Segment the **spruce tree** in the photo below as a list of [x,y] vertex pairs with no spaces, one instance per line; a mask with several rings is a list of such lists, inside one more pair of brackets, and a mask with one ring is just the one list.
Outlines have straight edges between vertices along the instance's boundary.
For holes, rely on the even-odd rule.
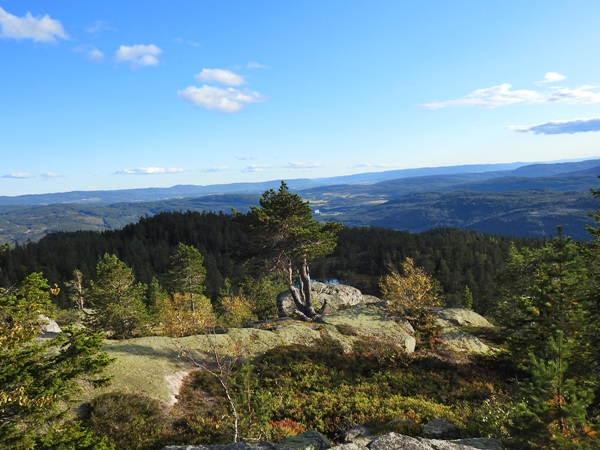
[[509,347],[516,360],[530,375],[529,379],[521,383],[521,400],[512,419],[512,431],[515,438],[515,448],[562,448],[566,449],[599,448],[591,422],[586,416],[586,409],[593,400],[592,388],[594,381],[583,360],[585,345],[587,282],[587,271],[578,247],[571,239],[563,237],[559,228],[559,235],[532,258],[522,259],[523,267],[535,267],[531,279],[532,285],[525,288],[514,304],[517,320],[513,325],[513,333],[509,340]]
[[569,362],[573,356],[574,340],[567,340],[561,330],[557,330],[549,339],[543,353],[538,356],[530,354],[529,370],[532,377],[521,384],[522,401],[518,403],[512,418],[512,434],[516,437],[511,446],[520,449],[597,449],[600,443],[596,436],[596,432],[589,423],[586,412],[594,397],[592,390],[577,376],[569,376]]
[[110,361],[109,357],[100,351],[103,344],[102,337],[85,329],[65,329],[54,338],[43,340],[39,338],[41,322],[39,317],[50,309],[49,287],[46,280],[38,273],[33,273],[24,280],[16,291],[0,290],[0,449],[109,449],[105,439],[98,438],[76,421],[69,418],[68,411],[80,388],[80,383],[88,382],[94,385],[105,385],[109,380],[101,374]]

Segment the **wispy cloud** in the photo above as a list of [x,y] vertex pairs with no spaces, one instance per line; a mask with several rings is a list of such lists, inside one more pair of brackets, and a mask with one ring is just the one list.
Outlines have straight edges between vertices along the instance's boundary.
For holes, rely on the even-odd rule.
[[124,45],[120,46],[115,55],[116,62],[129,62],[132,68],[137,68],[149,66],[154,66],[159,64],[157,56],[163,52],[158,46],[151,44],[149,45],[138,45],[128,46]]
[[247,64],[247,68],[250,69],[269,69],[270,67],[259,63],[257,62],[251,62]]
[[103,20],[97,20],[94,24],[85,28],[85,32],[92,34],[96,34],[100,32],[101,31],[107,31],[116,32],[117,30],[116,28],[109,26],[108,22],[107,22]]
[[99,62],[103,61],[105,57],[104,53],[97,49],[93,49],[87,53],[87,57],[90,61]]
[[7,174],[2,176],[2,178],[19,179],[25,179],[32,178],[36,177],[32,174],[27,172],[12,172],[14,173]]
[[92,46],[86,45],[80,45],[76,47],[75,46],[74,51],[76,52],[85,54],[86,58],[91,61],[96,62],[101,62],[105,59],[105,54],[101,51]]
[[183,168],[172,168],[150,167],[142,167],[140,168],[126,169],[118,170],[115,174],[132,175],[147,175],[164,174],[183,173],[188,171]]
[[363,163],[355,166],[353,167],[358,168],[398,168],[403,166],[397,165],[386,164],[376,163]]
[[64,176],[58,173],[51,172],[48,172],[41,174],[42,177],[51,179],[52,178],[60,178],[64,177]]
[[600,131],[600,117],[593,117],[591,118],[587,118],[568,120],[557,120],[535,125],[523,126],[511,126],[507,128],[518,132],[549,135],[560,134],[571,134],[583,132],[593,132]]
[[246,83],[243,77],[232,72],[228,70],[220,69],[210,69],[204,68],[199,74],[195,75],[195,78],[200,81],[209,82],[216,82],[230,86],[238,86]]
[[[463,97],[454,100],[426,103],[421,106],[434,110],[452,106],[465,107],[493,108],[515,104],[526,104],[530,105],[537,104],[565,103],[570,104],[595,104],[600,103],[600,92],[594,92],[597,86],[585,85],[573,89],[567,88],[555,87],[545,91],[527,90],[513,90],[511,84],[502,84],[497,86],[493,86],[489,88],[479,89]],[[545,75],[549,82],[563,79],[563,75],[549,72]]]
[[175,38],[174,41],[178,43],[181,43],[189,45],[193,47],[199,47],[201,44],[197,42],[190,40],[185,40],[181,38]]
[[246,90],[242,91],[231,88],[223,89],[205,85],[200,88],[191,86],[177,92],[177,96],[181,99],[210,110],[217,110],[230,113],[240,111],[245,103],[255,103],[263,101],[263,97],[258,92]]
[[476,90],[472,93],[458,99],[440,102],[434,102],[421,105],[429,109],[435,110],[452,106],[469,106],[485,108],[494,108],[500,106],[504,106],[517,103],[532,102],[540,99],[540,93],[530,90],[511,90],[511,84],[502,84],[500,85]]
[[63,27],[60,21],[52,19],[48,14],[41,17],[33,17],[29,11],[24,17],[18,17],[7,12],[0,6],[0,26],[1,28],[0,37],[12,39],[33,39],[34,41],[49,42],[54,42],[58,39],[68,39],[68,36]]
[[232,170],[227,166],[217,166],[219,167],[214,167],[200,170],[200,172],[205,173],[220,172]]
[[540,85],[548,83],[552,83],[562,81],[566,79],[566,76],[560,74],[555,72],[547,72],[542,80],[535,82],[536,85]]
[[553,103],[562,102],[572,104],[593,104],[600,103],[600,93],[596,92],[591,92],[591,88],[595,90],[596,86],[585,85],[575,89],[564,88],[555,90],[547,95],[542,103]]
[[294,169],[295,170],[304,169],[304,170],[308,169],[312,169],[323,168],[324,166],[320,164],[316,163],[293,162],[292,162],[290,162],[286,168]]
[[241,170],[243,171],[241,172],[248,173],[263,172],[275,169],[275,167],[274,166],[266,165],[252,165],[247,167]]
[[235,158],[238,160],[254,160],[258,158],[251,156],[250,156],[239,156]]

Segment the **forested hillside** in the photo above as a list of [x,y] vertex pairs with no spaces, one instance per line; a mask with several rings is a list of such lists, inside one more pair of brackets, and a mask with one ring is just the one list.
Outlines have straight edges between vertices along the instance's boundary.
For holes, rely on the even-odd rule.
[[[70,280],[75,269],[81,270],[84,279],[94,279],[97,260],[106,253],[115,254],[131,268],[140,282],[149,284],[154,276],[163,281],[166,275],[169,259],[180,242],[198,248],[203,256],[206,269],[206,295],[215,299],[226,277],[236,283],[244,278],[244,270],[235,257],[236,249],[245,244],[247,238],[233,223],[229,214],[189,212],[158,213],[121,229],[100,232],[84,231],[50,233],[40,241],[16,245],[0,255],[0,281],[4,287],[17,284],[30,273],[41,271],[51,284],[55,283],[62,287],[66,281]],[[332,255],[313,263],[312,277],[322,280],[334,278],[357,286],[366,293],[378,294],[378,277],[388,272],[390,263],[397,267],[407,257],[411,257],[430,274],[440,281],[449,302],[458,302],[467,285],[473,294],[478,310],[485,311],[495,294],[494,277],[496,272],[504,267],[510,243],[514,242],[519,246],[540,247],[544,241],[536,239],[518,239],[455,229],[434,229],[420,234],[375,227],[347,227],[339,233],[338,244]],[[60,299],[66,302],[63,289]]]
[[[164,212],[117,230],[51,233],[38,242],[0,248],[0,344],[0,397],[0,441],[14,448],[58,448],[67,441],[74,448],[156,450],[167,444],[225,443],[232,439],[275,440],[312,428],[336,441],[358,423],[379,433],[393,431],[417,436],[434,417],[455,422],[462,437],[494,436],[511,449],[594,449],[600,440],[598,289],[600,277],[600,228],[590,227],[591,244],[578,244],[558,230],[554,240],[514,238],[443,227],[418,233],[373,227],[347,227],[314,221],[310,206],[283,183],[278,192],[270,190],[247,213]],[[362,304],[341,304],[335,311],[325,311],[326,301],[311,311],[309,273],[316,279],[336,278],[382,299],[360,297]],[[199,369],[189,373],[170,407],[139,387],[184,374],[182,367]],[[90,386],[106,384],[103,370],[111,362],[102,343],[120,369],[120,389],[94,395]],[[56,316],[65,330],[39,344],[40,314]],[[488,315],[498,326],[483,319],[447,327],[441,313],[476,314],[470,308]],[[70,417],[68,399],[87,378],[89,404]],[[287,287],[297,313],[278,319],[273,299]],[[286,330],[303,341],[272,341],[274,331]],[[453,339],[480,342],[479,350],[454,346]],[[167,373],[151,370],[178,359],[179,364]],[[385,330],[401,333],[405,340],[392,340]],[[258,345],[257,353],[249,353],[242,343]],[[600,226],[599,211],[590,218]],[[205,351],[191,344],[203,341]],[[445,304],[464,308],[435,308]]]
[[[579,240],[589,240],[584,226],[592,223],[587,214],[597,206],[589,190],[598,186],[599,160],[571,163],[525,165],[515,170],[491,171],[491,167],[466,166],[398,171],[314,180],[291,180],[289,184],[322,218],[341,222],[348,226],[378,226],[416,232],[443,227],[454,227],[488,233],[524,237],[554,238],[557,225],[561,225],[569,236]],[[16,242],[37,241],[47,234],[59,231],[94,230],[98,231],[118,229],[143,217],[166,211],[206,211],[230,213],[233,208],[242,212],[258,202],[258,190],[277,182],[200,187],[178,186],[168,189],[147,189],[82,193],[83,192],[0,198],[0,242]]]

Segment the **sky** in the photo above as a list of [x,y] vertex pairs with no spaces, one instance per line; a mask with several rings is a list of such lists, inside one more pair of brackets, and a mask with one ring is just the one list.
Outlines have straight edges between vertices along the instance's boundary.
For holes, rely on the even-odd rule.
[[378,0],[371,2],[352,0],[213,0],[129,1],[99,0],[0,0],[0,196],[83,190],[103,190],[315,178],[407,168],[493,163],[553,161],[600,158],[600,1],[584,1]]

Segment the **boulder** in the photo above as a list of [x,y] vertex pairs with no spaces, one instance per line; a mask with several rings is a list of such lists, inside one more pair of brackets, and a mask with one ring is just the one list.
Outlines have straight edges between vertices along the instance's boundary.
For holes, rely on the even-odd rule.
[[360,305],[350,308],[341,310],[337,312],[323,317],[323,321],[326,325],[330,325],[350,327],[357,337],[370,337],[393,343],[408,353],[414,352],[416,344],[416,339],[410,334],[401,325],[390,319],[382,309],[373,305]]
[[502,445],[498,440],[491,438],[467,438],[469,439],[464,439],[453,441],[453,443],[457,443],[463,446],[470,448],[485,450],[502,450],[504,449]]
[[451,441],[447,440],[432,439],[428,439],[420,437],[412,437],[394,433],[389,433],[374,440],[366,446],[370,450],[471,450],[475,449],[486,450],[503,450],[502,446],[497,440],[485,438],[455,440]]
[[[336,450],[476,450],[504,450],[499,441],[489,438],[476,438],[453,440],[428,439],[421,437],[413,437],[395,433],[389,433],[374,439],[365,445],[361,443],[345,443],[332,448]],[[160,450],[285,450],[289,449],[300,450],[325,450],[330,448],[328,438],[315,431],[309,431],[299,435],[286,438],[274,444],[266,442],[252,443],[239,442],[226,445],[204,445],[170,446],[164,447]]]
[[365,445],[358,443],[348,443],[346,444],[341,444],[334,447],[332,447],[336,450],[367,450],[367,448]]
[[440,336],[443,342],[456,350],[460,350],[472,353],[485,353],[489,351],[489,347],[478,338],[472,334],[456,329],[451,328],[442,330]]
[[452,307],[450,308],[432,308],[432,312],[435,317],[434,322],[437,326],[441,328],[441,333],[440,337],[444,343],[457,350],[475,353],[485,353],[490,350],[488,346],[475,336],[463,330],[458,327],[473,327],[490,328],[494,326],[485,319],[485,318],[473,311],[460,307]]
[[[338,284],[326,284],[319,282],[311,282],[311,298],[316,309],[320,309],[324,302],[327,301],[325,312],[327,314],[338,311],[341,309],[357,305],[365,302],[365,298],[359,290],[350,286]],[[284,291],[277,296],[277,306],[280,317],[292,316],[296,308],[289,291]],[[366,301],[370,303],[380,300],[375,297],[367,296]]]
[[186,445],[180,446],[176,445],[163,447],[161,450],[282,450],[281,448],[273,444],[266,442],[250,443],[242,442],[233,443],[224,445]]
[[459,427],[441,418],[439,418],[425,424],[422,431],[421,436],[426,438],[435,439],[455,439],[460,438],[460,431]]
[[41,324],[40,329],[40,333],[42,338],[52,338],[62,331],[58,324],[55,321],[44,315],[41,314],[37,317]]
[[392,432],[381,436],[378,438],[370,442],[367,446],[369,450],[434,450],[434,448],[428,445],[428,444],[417,438],[404,435],[398,434]]
[[295,436],[287,437],[277,442],[277,446],[282,447],[299,450],[326,450],[331,447],[329,439],[325,436],[317,431],[313,430],[310,430]]
[[432,308],[432,313],[436,316],[435,323],[442,328],[467,326],[474,327],[493,327],[493,325],[483,317],[474,311],[460,307],[452,307],[450,308]]
[[366,446],[374,437],[371,430],[367,427],[363,425],[358,425],[344,432],[343,441],[346,444],[353,444],[362,446]]

